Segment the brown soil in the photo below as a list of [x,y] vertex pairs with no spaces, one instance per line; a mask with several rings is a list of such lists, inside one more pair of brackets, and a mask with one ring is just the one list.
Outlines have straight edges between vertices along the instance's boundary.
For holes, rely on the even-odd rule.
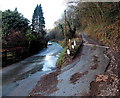
[[57,85],[58,82],[57,77],[60,73],[60,71],[56,71],[51,73],[50,73],[43,76],[40,81],[38,81],[37,85],[35,87],[30,93],[29,95],[32,96],[42,96],[50,94],[55,91],[58,90]]
[[88,73],[88,71],[82,73],[80,72],[76,73],[71,76],[70,81],[71,83],[75,84],[75,82],[79,80],[82,76]]
[[108,55],[110,59],[110,62],[107,68],[106,67],[106,71],[102,74],[97,76],[95,81],[91,82],[91,90],[90,95],[93,96],[120,96],[119,89],[119,85],[120,77],[119,79],[118,74],[119,70],[118,65],[120,62],[119,57],[120,59],[120,56],[111,49],[110,48],[107,52]]

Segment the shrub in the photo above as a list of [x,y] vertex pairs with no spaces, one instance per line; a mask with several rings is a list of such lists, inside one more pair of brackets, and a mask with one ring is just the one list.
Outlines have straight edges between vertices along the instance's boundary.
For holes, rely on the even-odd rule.
[[29,33],[30,34],[26,34],[26,38],[27,37],[29,41],[36,40],[36,38],[33,34]]

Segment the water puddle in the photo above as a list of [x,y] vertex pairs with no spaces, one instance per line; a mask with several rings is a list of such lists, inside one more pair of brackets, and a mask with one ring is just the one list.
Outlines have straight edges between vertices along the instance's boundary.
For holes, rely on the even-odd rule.
[[22,74],[18,75],[18,78],[17,76],[16,81],[24,79],[31,76],[33,74],[37,72],[42,70],[43,66],[43,64],[36,66],[30,70]]
[[[44,72],[44,74],[49,72],[53,70],[54,68],[55,70],[57,60],[63,48],[59,45],[57,43],[51,42],[50,41],[51,45],[50,45],[45,49],[44,49],[37,54],[33,56],[29,57],[26,59],[22,61],[15,64],[11,65],[7,67],[2,70],[3,71],[2,75],[3,81],[3,94],[4,96],[8,96],[12,94],[14,97],[14,93],[12,92],[15,92],[19,94],[20,92],[18,91],[21,91],[23,95],[24,92],[24,95],[28,94],[28,90],[32,89],[32,87],[34,87],[36,83],[40,78],[40,77]],[[30,83],[30,87],[26,88],[22,85],[28,84]],[[22,89],[26,89],[27,90],[23,92]],[[31,80],[31,84],[30,82]],[[16,92],[17,91],[19,92]]]

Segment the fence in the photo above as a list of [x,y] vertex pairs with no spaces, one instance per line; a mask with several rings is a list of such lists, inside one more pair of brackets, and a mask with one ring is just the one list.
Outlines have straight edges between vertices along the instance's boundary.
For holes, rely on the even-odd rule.
[[25,58],[29,55],[29,49],[25,47],[15,47],[17,48],[4,49],[2,50],[0,54],[1,54],[0,57],[2,60],[2,67],[4,67],[8,65],[16,62],[21,60]]

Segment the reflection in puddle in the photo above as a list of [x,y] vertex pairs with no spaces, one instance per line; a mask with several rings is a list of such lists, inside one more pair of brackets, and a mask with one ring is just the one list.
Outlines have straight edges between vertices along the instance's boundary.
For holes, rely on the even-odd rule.
[[52,56],[48,55],[46,55],[45,60],[49,60]]
[[15,79],[17,80],[21,80],[26,78],[35,73],[39,71],[41,71],[42,67],[43,69],[43,64],[42,64],[35,66],[35,67],[28,71],[20,75]]
[[[52,42],[51,41],[52,45],[50,45],[45,49],[44,49],[37,54],[27,58],[26,59],[22,61],[12,65],[12,66],[7,67],[4,69],[4,73],[2,73],[4,85],[2,94],[3,93],[4,96],[5,94],[5,96],[10,94],[15,91],[18,91],[16,92],[20,93],[20,91],[25,94],[27,94],[31,88],[32,87],[36,85],[34,84],[38,81],[41,74],[44,73],[44,74],[49,72],[55,68],[57,60],[63,48],[59,45],[56,43]],[[19,86],[16,86],[16,83],[19,83]],[[30,84],[29,88],[27,85]],[[24,81],[26,82],[21,82]],[[27,88],[25,87],[27,86]],[[22,90],[23,89],[25,90]]]
[[45,61],[43,66],[42,71],[49,71],[55,68],[56,66],[56,64],[58,57],[57,57],[53,55],[46,55],[45,60],[44,58]]

